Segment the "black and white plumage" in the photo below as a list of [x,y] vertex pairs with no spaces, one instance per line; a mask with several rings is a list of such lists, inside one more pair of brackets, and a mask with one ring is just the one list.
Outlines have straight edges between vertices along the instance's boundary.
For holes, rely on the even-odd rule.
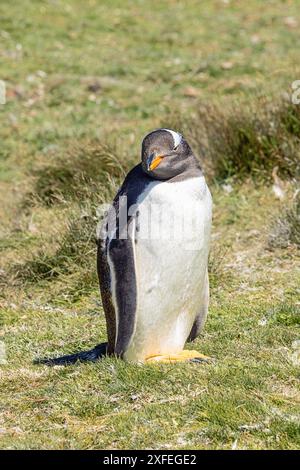
[[[108,352],[130,361],[145,361],[148,357],[180,353],[186,341],[195,339],[202,327],[207,316],[209,293],[207,267],[211,220],[211,197],[200,167],[189,146],[183,137],[174,131],[161,129],[146,135],[142,145],[142,162],[129,172],[113,203],[113,209],[108,215],[103,225],[102,238],[99,242],[98,259],[98,271],[102,298],[106,317],[108,337]],[[120,202],[126,196],[128,209],[134,205],[135,210],[128,214],[127,237],[123,239],[119,223],[112,231],[107,230],[109,219],[120,213]],[[170,235],[170,222],[183,220],[192,222],[197,227],[189,226],[185,236],[177,237],[177,232]],[[150,214],[152,207],[159,207],[160,222],[155,216],[146,218],[148,231],[145,238],[141,234],[140,224],[144,214]],[[156,233],[159,228],[159,236],[152,236]]]

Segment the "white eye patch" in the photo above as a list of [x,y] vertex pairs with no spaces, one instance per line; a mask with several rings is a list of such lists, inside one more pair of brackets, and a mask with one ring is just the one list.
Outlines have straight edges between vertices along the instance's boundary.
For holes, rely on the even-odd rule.
[[174,148],[175,148],[180,144],[182,139],[182,135],[172,130],[168,129],[161,129],[167,131],[172,135],[174,143]]

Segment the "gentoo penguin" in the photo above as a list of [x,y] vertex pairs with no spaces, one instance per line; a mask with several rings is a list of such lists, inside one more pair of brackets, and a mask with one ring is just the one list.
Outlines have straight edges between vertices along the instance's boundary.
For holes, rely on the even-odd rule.
[[170,129],[159,129],[149,133],[142,141],[141,162],[129,172],[105,217],[99,234],[97,264],[100,287],[107,328],[108,342],[97,346],[92,350],[54,359],[39,360],[38,362],[53,364],[63,364],[97,359],[107,354],[114,355],[131,362],[156,362],[199,361],[207,359],[196,351],[183,349],[186,342],[195,340],[207,317],[209,299],[208,260],[212,211],[212,199],[200,166],[189,145],[182,135]]
[[186,341],[194,340],[203,326],[207,315],[209,296],[209,285],[207,268],[209,249],[212,209],[211,195],[199,164],[186,140],[177,132],[167,129],[159,129],[147,134],[142,143],[141,162],[129,172],[115,198],[111,209],[105,218],[100,235],[98,255],[98,273],[107,326],[108,344],[107,353],[116,355],[127,361],[138,362],[166,361],[170,362],[204,358],[198,351],[183,350]]

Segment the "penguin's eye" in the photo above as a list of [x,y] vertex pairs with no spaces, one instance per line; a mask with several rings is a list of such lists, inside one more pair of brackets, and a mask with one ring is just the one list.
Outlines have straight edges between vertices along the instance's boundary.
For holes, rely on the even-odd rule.
[[176,151],[178,149],[179,145],[179,144],[173,148],[173,151]]

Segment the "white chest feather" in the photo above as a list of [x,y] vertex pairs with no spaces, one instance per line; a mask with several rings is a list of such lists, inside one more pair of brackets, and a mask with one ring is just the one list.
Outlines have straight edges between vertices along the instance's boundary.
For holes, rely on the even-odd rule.
[[176,183],[153,182],[149,185],[146,192],[142,194],[137,202],[139,213],[135,236],[137,241],[134,245],[137,285],[137,309],[135,331],[125,356],[126,360],[142,360],[147,356],[155,354],[169,354],[181,351],[189,334],[196,316],[201,306],[203,288],[207,267],[211,220],[211,197],[203,176]]

